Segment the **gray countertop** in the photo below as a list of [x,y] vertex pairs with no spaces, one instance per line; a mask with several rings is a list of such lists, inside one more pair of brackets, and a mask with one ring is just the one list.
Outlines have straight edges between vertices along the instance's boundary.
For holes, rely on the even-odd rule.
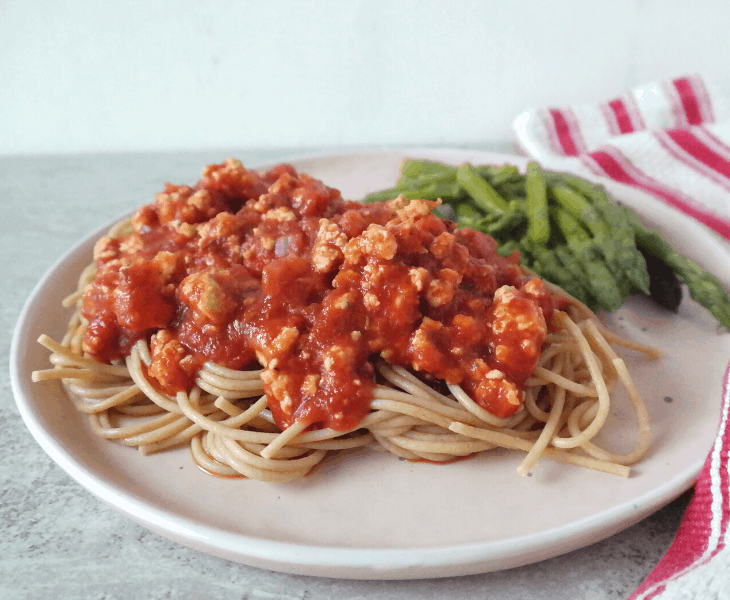
[[[500,572],[454,578],[407,581],[352,581],[281,574],[234,563],[189,549],[148,531],[102,504],[54,463],[37,444],[23,424],[13,398],[6,365],[0,377],[0,403],[3,426],[3,451],[0,455],[0,597],[12,599],[48,598],[98,600],[160,598],[276,600],[303,599],[407,598],[576,599],[624,599],[644,579],[671,544],[691,495],[690,491],[645,520],[600,543],[539,563]],[[152,198],[165,182],[195,182],[203,166],[235,155],[248,166],[281,160],[299,152],[231,150],[189,153],[14,157],[0,158],[0,202],[4,224],[0,245],[5,284],[0,287],[0,355],[7,366],[12,332],[23,304],[35,285],[58,257],[87,233]]]

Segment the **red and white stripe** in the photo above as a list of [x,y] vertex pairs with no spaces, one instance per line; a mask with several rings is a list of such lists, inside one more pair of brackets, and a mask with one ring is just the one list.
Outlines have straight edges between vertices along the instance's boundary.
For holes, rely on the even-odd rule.
[[718,155],[727,161],[730,161],[730,145],[725,142],[706,126],[692,128],[692,131],[697,140],[706,146],[708,150]]
[[697,125],[714,121],[712,103],[703,84],[698,77],[688,76],[672,80],[665,85],[672,107],[672,112],[675,117],[675,127],[683,127]]
[[551,141],[553,141],[555,151],[559,154],[566,156],[578,156],[587,152],[587,147],[583,139],[580,125],[573,111],[569,109],[559,109],[556,108],[547,110],[549,118],[546,121]]
[[681,163],[696,171],[726,191],[730,193],[730,155],[725,147],[714,149],[704,141],[699,133],[699,128],[684,128],[667,130],[654,133],[656,138],[666,151],[674,158]]
[[608,130],[612,136],[616,136],[644,130],[646,126],[639,111],[633,96],[627,94],[623,96],[615,98],[599,105],[600,109],[607,124]]

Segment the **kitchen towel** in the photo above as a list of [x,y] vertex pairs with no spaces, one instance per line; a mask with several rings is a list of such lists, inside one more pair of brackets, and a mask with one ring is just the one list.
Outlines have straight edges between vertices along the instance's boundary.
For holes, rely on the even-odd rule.
[[[605,177],[641,190],[690,216],[730,241],[730,96],[719,84],[695,75],[647,83],[603,102],[526,110],[514,119],[513,128],[516,140],[523,152],[549,170],[564,171],[593,178]],[[730,449],[730,370],[729,366],[724,376],[722,404],[717,437],[697,481],[692,499],[672,545],[656,567],[628,600],[721,599],[730,597],[730,481],[728,453]]]

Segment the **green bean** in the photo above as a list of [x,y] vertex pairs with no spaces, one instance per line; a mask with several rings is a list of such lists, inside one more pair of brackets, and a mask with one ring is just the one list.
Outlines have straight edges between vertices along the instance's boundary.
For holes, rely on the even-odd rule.
[[455,168],[447,172],[423,172],[418,177],[410,178],[402,177],[400,178],[396,187],[403,189],[417,189],[431,184],[452,183],[456,183],[456,170]]
[[392,188],[376,192],[369,194],[364,198],[363,203],[374,203],[381,202],[393,199],[397,197],[401,192],[401,190],[397,188]]
[[707,309],[726,329],[730,329],[730,295],[717,278],[705,271],[696,263],[680,254],[665,241],[658,232],[644,226],[634,212],[624,207],[635,234],[637,242],[640,248],[645,250],[669,266],[687,287],[691,297]]
[[583,222],[594,237],[603,240],[608,234],[608,229],[606,225],[602,220],[593,206],[587,201],[585,197],[567,186],[559,184],[554,184],[550,186],[550,191],[556,202],[574,217]]
[[413,199],[436,200],[440,198],[445,198],[456,199],[460,197],[462,192],[461,187],[458,183],[445,181],[435,181],[416,188],[398,187],[368,195],[365,200],[366,203],[380,202],[392,199],[402,195],[407,199]]
[[528,172],[526,180],[527,194],[527,215],[529,224],[527,234],[527,239],[532,242],[538,244],[546,244],[550,236],[550,224],[548,212],[547,189],[546,183],[541,171],[535,162],[528,164]]
[[602,187],[575,176],[564,174],[559,174],[554,177],[565,183],[581,194],[590,201],[606,223],[612,233],[612,240],[615,248],[618,263],[623,270],[626,276],[638,290],[645,294],[649,294],[649,276],[645,260],[636,246],[634,233],[622,209],[610,199]]
[[557,223],[568,245],[573,252],[576,259],[580,261],[588,276],[587,281],[593,291],[599,306],[608,311],[615,311],[622,305],[623,299],[620,293],[615,279],[606,265],[601,258],[588,233],[571,213],[561,208],[556,208],[553,212]]
[[569,246],[563,244],[556,246],[553,250],[554,255],[560,263],[570,274],[571,280],[575,282],[575,290],[569,293],[581,301],[593,310],[597,310],[598,304],[596,298],[588,280],[588,275],[582,265],[582,262],[576,258]]
[[462,202],[456,205],[456,211],[457,221],[461,224],[471,223],[474,224],[483,218],[483,214],[472,205],[467,202]]
[[[519,208],[519,202],[512,200],[508,206],[508,210],[501,213],[493,213],[475,222],[475,228],[496,238],[501,237],[501,234],[514,232],[524,225],[527,219],[524,214]],[[521,236],[512,236],[516,238]]]
[[[585,226],[591,233],[596,245],[603,254],[606,264],[619,284],[627,278],[619,258],[615,239],[610,229],[593,205],[581,194],[562,183],[553,183],[549,188],[551,194],[557,203]],[[631,287],[630,283],[625,283],[621,286],[629,291]]]
[[498,185],[493,186],[496,191],[505,198],[514,197],[518,197],[527,198],[527,188],[525,180],[523,176],[522,180],[518,181],[505,182]]
[[591,239],[589,233],[571,213],[558,207],[552,207],[550,213],[557,224],[566,242],[569,244],[573,241],[587,242]]
[[486,180],[491,183],[492,179],[495,175],[502,167],[498,167],[491,165],[475,165],[474,169],[480,176]]
[[471,165],[465,163],[458,168],[457,173],[457,181],[471,197],[474,203],[480,208],[488,213],[492,211],[497,211],[502,212],[507,210],[507,201],[489,184],[477,173]]
[[427,199],[432,200],[442,196],[457,198],[461,193],[461,188],[456,182],[456,168],[425,161],[404,161],[402,168],[408,170],[408,174],[402,173],[395,187],[368,195],[365,200],[366,203],[378,202],[395,198],[402,193],[409,199]]
[[[565,266],[556,253],[545,249],[538,254],[532,267],[533,270],[541,276],[564,289],[567,293],[574,297],[585,297],[588,292],[581,284],[581,279],[576,278],[573,272]],[[596,306],[595,301],[589,298],[589,302],[583,302],[595,311]]]
[[[522,255],[522,248],[517,240],[512,239],[498,246],[498,254],[501,256],[509,256],[515,251],[519,251]],[[531,261],[528,259],[526,266],[530,267]]]
[[[494,168],[490,176],[486,177],[489,182],[492,186],[497,187],[508,183],[519,182],[523,181],[524,177],[516,166],[510,165],[504,165],[500,167]],[[478,173],[483,176],[480,170],[480,167],[475,167]]]
[[425,176],[444,175],[455,174],[457,168],[447,165],[430,161],[408,159],[403,161],[401,165],[401,179],[417,179]]

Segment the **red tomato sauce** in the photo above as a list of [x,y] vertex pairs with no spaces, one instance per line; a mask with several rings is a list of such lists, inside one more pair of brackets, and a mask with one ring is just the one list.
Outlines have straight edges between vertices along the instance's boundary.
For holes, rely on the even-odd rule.
[[156,386],[169,394],[190,389],[206,360],[234,369],[264,369],[262,376],[271,411],[282,429],[296,422],[342,430],[352,429],[367,415],[375,381],[376,359],[405,367],[420,376],[461,385],[478,404],[499,417],[511,416],[522,404],[522,386],[535,367],[557,302],[536,278],[526,280],[520,275],[518,254],[500,258],[493,238],[433,215],[437,202],[396,200],[375,205],[344,201],[338,191],[286,164],[261,173],[246,169],[238,160],[207,167],[195,187],[168,184],[152,204],[142,207],[132,219],[133,233],[116,239],[102,238],[95,247],[96,276],[85,292],[82,311],[89,324],[83,340],[83,351],[104,363],[126,356],[139,339],[149,340],[151,361],[146,372]]

